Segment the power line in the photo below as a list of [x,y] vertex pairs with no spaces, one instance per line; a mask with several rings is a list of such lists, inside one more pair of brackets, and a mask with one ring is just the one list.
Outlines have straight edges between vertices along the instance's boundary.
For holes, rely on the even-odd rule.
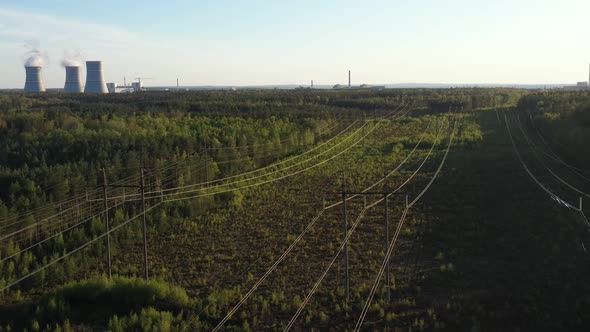
[[[144,209],[142,213],[115,227],[83,245],[72,251],[43,266],[19,279],[12,283],[6,286],[3,290],[8,288],[14,285],[51,265],[52,265],[74,253],[84,248],[90,244],[103,237],[108,235],[112,232],[116,230],[125,225],[136,218],[141,215],[145,216],[145,213],[150,210],[162,203],[158,203],[147,210]],[[377,126],[376,126],[369,131],[369,132],[343,151],[332,157],[312,166],[314,167],[326,162],[343,153],[355,145],[367,136],[374,131]],[[296,173],[298,173],[306,170],[302,170]],[[295,174],[291,174],[287,176],[291,176]],[[263,183],[267,183],[270,181],[266,181]],[[183,199],[187,199],[191,197],[187,197]],[[378,124],[379,123],[383,120],[379,120]],[[277,178],[272,181],[278,180]],[[261,185],[259,184],[253,184],[256,185]],[[146,272],[147,275],[147,269]]]
[[[363,190],[365,191],[370,190],[379,184],[383,182],[389,177],[399,170],[409,159],[417,149],[425,137],[430,126],[432,122],[432,119],[427,125],[426,129],[425,129],[416,145],[414,147],[402,162],[385,176],[381,179],[375,183],[368,187]],[[332,208],[343,203],[339,201],[325,208]],[[350,200],[356,197],[358,195],[354,195],[347,197],[347,200]],[[438,133],[436,137],[438,139]],[[435,141],[436,143],[436,138]],[[434,144],[433,147],[434,149]]]
[[[80,203],[65,210],[63,210],[56,214],[47,217],[39,221],[35,224],[24,228],[22,228],[17,231],[7,235],[4,235],[0,241],[3,239],[14,239],[14,235],[21,233],[33,228],[37,227],[41,224],[47,222],[51,222],[49,221],[56,217],[61,217],[67,212],[72,212],[76,215],[80,214],[79,210],[80,206],[86,205],[87,200]],[[112,200],[117,200],[122,198],[131,201],[127,198],[132,197],[139,196],[139,194],[129,194],[131,195],[126,195],[119,197],[113,197]],[[181,163],[180,161],[169,166],[164,167],[164,169],[172,167]],[[67,222],[62,221],[60,222],[58,221],[60,229],[62,224],[67,224]],[[116,181],[115,183],[121,183],[121,181]],[[102,199],[95,201],[103,201]],[[93,209],[90,207],[86,209]],[[21,222],[17,222],[16,224]]]
[[[220,329],[233,315],[258,288],[260,285],[276,268],[292,250],[300,240],[309,230],[315,223],[323,213],[325,211],[335,206],[326,207],[323,209],[316,215],[299,236],[279,258],[274,263],[266,272],[255,284],[226,315],[218,324],[214,329],[215,332]],[[363,191],[365,192],[376,185],[374,184]],[[371,133],[372,132],[368,132],[365,137]],[[358,144],[359,140],[353,144]],[[422,134],[425,135],[426,131]],[[430,126],[430,122],[427,128]],[[377,182],[378,184],[381,180]],[[415,149],[411,151],[413,152]]]
[[550,145],[543,136],[543,135],[539,128],[535,124],[531,114],[528,112],[530,122],[535,131],[537,135],[541,140],[544,146],[546,146],[550,153],[546,154],[546,155],[569,168],[573,170],[577,174],[582,177],[588,181],[590,181],[590,179],[580,173],[581,172],[588,174],[590,174],[590,171],[572,165],[566,162],[552,149]]
[[377,288],[380,281],[383,276],[384,272],[393,252],[396,243],[404,223],[406,217],[410,208],[418,202],[421,198],[429,189],[439,174],[444,165],[454,138],[457,120],[455,119],[454,125],[452,129],[446,151],[436,171],[431,178],[429,182],[417,196],[411,202],[407,204],[399,221],[392,241],[379,270],[367,299],[364,305],[359,318],[355,326],[354,331],[360,331],[360,330],[372,301]]
[[[278,181],[298,174],[302,173],[319,166],[341,155],[346,152],[359,143],[366,137],[371,134],[376,127],[374,127],[367,133],[362,137],[339,153],[324,160],[300,170],[268,180],[235,188],[232,188],[225,190],[213,192],[214,193],[209,192],[201,194],[196,194],[189,197],[185,197],[166,199],[162,202],[171,202],[180,200],[184,200],[190,198],[195,198],[224,193],[244,189],[269,183]],[[175,194],[173,195],[177,195],[202,191],[202,188],[197,190],[191,190]]]
[[[319,277],[309,293],[287,325],[287,327],[282,331],[286,331],[290,330],[301,313],[304,307],[308,304],[310,299],[317,290],[319,286],[325,277],[344,247],[346,246],[348,239],[360,221],[360,219],[367,210],[374,206],[377,202],[381,202],[386,198],[383,198],[372,204],[365,207],[355,222],[341,245],[340,249],[337,252],[320,277]],[[405,181],[402,185],[397,188],[394,192],[398,191],[409,182]],[[389,248],[390,252],[395,245],[395,241],[394,240]],[[442,167],[442,164],[441,165],[437,173],[432,177],[435,178]],[[427,190],[432,182],[426,187],[426,191]],[[443,164],[446,157],[446,153],[443,160]],[[436,143],[436,139],[433,145],[433,147]],[[419,194],[418,200],[421,196]],[[392,196],[392,193],[388,194]],[[451,137],[450,144],[452,141]],[[399,231],[396,232],[399,234]]]
[[111,233],[126,225],[132,221],[136,219],[160,205],[162,203],[157,203],[139,214],[116,226],[111,228],[110,232],[106,232],[90,240],[73,250],[68,252],[46,264],[36,269],[22,277],[2,287],[0,291],[4,291],[19,283],[35,274],[40,272],[77,252],[82,250],[87,247],[91,244],[101,239]]
[[295,247],[299,242],[307,233],[315,223],[323,214],[325,210],[323,208],[310,222],[306,227],[283,253],[254,285],[250,289],[230,311],[226,315],[217,325],[212,331],[219,331],[223,326],[233,315],[241,306],[258,288],[266,279],[287,256]]
[[506,125],[507,131],[515,153],[518,159],[526,172],[533,181],[544,191],[552,198],[563,204],[567,207],[574,210],[579,211],[579,209],[572,205],[573,204],[568,203],[562,199],[548,188],[540,181],[537,178],[531,171],[524,161],[520,153],[517,148],[511,132],[510,127],[505,113],[504,117]]
[[[154,191],[146,192],[149,198],[154,198],[148,195],[158,195],[157,199],[166,192],[176,191],[176,190],[195,187],[205,187],[211,184],[251,174],[265,170],[273,167],[277,167],[290,161],[312,152],[329,143],[344,133],[353,126],[357,122],[355,122],[333,137],[329,140],[301,154],[296,155],[285,160],[267,166],[243,173],[219,179],[183,186],[178,186],[171,188],[163,189],[159,191]],[[269,173],[240,180],[220,185],[222,186],[226,186],[260,177],[267,176]],[[128,195],[125,197],[139,197],[138,193],[133,195]],[[199,188],[192,191],[200,191],[206,188]],[[280,169],[273,172],[275,173],[286,169]],[[122,198],[120,197],[122,196],[110,198],[113,199]],[[311,158],[304,161],[305,162],[314,158]],[[172,195],[173,193],[166,195]]]
[[545,169],[554,177],[559,181],[571,189],[580,194],[589,198],[590,198],[590,195],[571,185],[571,184],[564,180],[553,171],[541,158],[537,152],[537,148],[525,132],[523,127],[518,116],[517,117],[517,124],[531,150],[536,158]]
[[[246,301],[262,283],[274,270],[280,263],[274,265],[269,269],[273,270],[267,273],[257,281],[253,287],[254,291],[250,292],[244,296],[241,300],[242,304]],[[298,237],[295,241],[299,242],[306,232],[307,233],[323,213],[326,210],[322,209],[312,220],[306,227],[302,233]],[[190,325],[196,319],[212,304],[210,303],[202,309],[182,330],[185,331]],[[329,180],[320,185],[321,189],[326,187],[334,182],[333,180]],[[257,262],[261,259],[261,255],[257,256],[259,257],[246,269],[248,270]],[[283,260],[288,254],[282,253],[278,260]],[[317,202],[313,208],[312,206],[312,211],[315,207],[320,206],[321,202]],[[291,251],[293,249],[294,245],[290,245],[287,251]],[[235,305],[234,313],[241,305]],[[279,241],[276,241],[272,247],[277,246]],[[232,315],[229,314],[225,316],[229,319]],[[235,282],[231,285],[235,285]]]
[[[2,219],[0,222],[4,222],[29,216],[34,215],[38,212],[47,210],[50,211],[73,201],[75,202],[78,200],[88,196],[88,192],[84,194],[64,201],[55,202],[49,205],[37,208],[37,209]],[[168,165],[167,165],[156,171],[163,171],[179,165],[183,163],[188,163],[192,159],[196,157],[196,154],[188,158]],[[335,121],[329,121],[332,122],[336,122],[333,126],[330,122],[320,129],[320,136],[339,125],[339,123]],[[138,177],[134,176],[116,181],[113,184],[127,183],[139,181]],[[9,224],[0,225],[0,229],[22,223],[22,221],[17,221],[17,222]],[[216,164],[222,164],[232,162],[232,160],[227,160]],[[49,219],[58,215],[57,214],[52,216],[46,217],[43,219]],[[101,191],[97,189],[93,192],[97,194]],[[241,155],[241,153],[234,153],[233,156]],[[81,204],[69,208],[74,209]],[[228,155],[225,157],[230,157],[233,155]],[[280,147],[275,150],[281,149]],[[291,141],[291,138],[287,139]],[[255,144],[253,147],[257,147]]]
[[346,245],[350,237],[360,222],[360,221],[368,209],[366,207],[361,210],[359,215],[354,222],[351,227],[348,231],[342,243],[338,249],[336,253],[330,262],[324,270],[321,276],[317,279],[315,284],[306,296],[299,307],[296,312],[288,323],[283,332],[289,331],[292,327],[300,315],[304,308],[309,302],[311,298],[315,293],[331,268]]

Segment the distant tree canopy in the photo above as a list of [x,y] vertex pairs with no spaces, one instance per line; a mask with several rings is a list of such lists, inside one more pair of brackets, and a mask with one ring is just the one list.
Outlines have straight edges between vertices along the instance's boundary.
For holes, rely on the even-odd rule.
[[[363,146],[353,145],[349,139],[343,146],[354,147],[339,163],[325,163],[323,171],[337,172],[342,167],[354,168],[355,176],[346,177],[347,181],[364,181],[371,172],[382,176],[384,164],[400,162],[398,152],[416,145],[419,153],[437,142],[432,116],[422,114],[448,112],[450,106],[461,107],[466,112],[485,107],[515,105],[518,98],[528,92],[508,89],[416,89],[412,90],[290,91],[207,91],[102,95],[70,95],[49,93],[38,95],[0,94],[0,226],[5,237],[9,229],[19,229],[17,242],[6,241],[0,249],[2,257],[15,257],[0,263],[0,285],[5,285],[102,235],[106,228],[101,201],[102,167],[110,183],[124,180],[136,186],[140,167],[148,168],[148,186],[169,189],[218,179],[255,170],[279,160],[298,155],[344,131],[352,137],[360,136],[361,123],[410,103],[416,112],[378,127],[388,134],[363,138]],[[226,232],[228,227],[237,232],[247,226],[233,219],[233,213],[254,196],[271,209],[284,209],[299,195],[296,191],[275,193],[252,186],[186,201],[167,202],[147,215],[149,232],[159,235],[168,234],[180,250],[185,244],[197,243],[198,251],[194,258],[210,264],[218,236],[208,236]],[[14,316],[0,314],[0,322],[16,323],[13,327],[39,330],[50,324],[66,324],[65,317],[76,316],[78,297],[88,292],[98,295],[101,303],[105,298],[132,297],[122,291],[130,288],[129,281],[120,280],[113,285],[97,280],[70,285],[47,297],[46,302]],[[105,241],[96,241],[93,245],[23,281],[4,294],[6,301],[22,302],[21,294],[32,297],[67,281],[104,273]],[[128,250],[143,239],[139,223],[122,224],[139,212],[139,204],[130,201],[121,206],[112,206],[109,222],[111,226],[124,226],[110,236],[116,264],[113,270],[139,276],[138,265],[128,264],[138,251]],[[177,329],[185,303],[168,308],[159,296],[145,303],[148,307],[129,312],[118,312],[102,325],[114,330],[135,330],[166,323]],[[217,320],[233,298],[242,293],[242,288],[214,291],[206,300],[213,305],[205,312],[209,320]],[[477,123],[458,124],[455,145],[464,148],[477,148],[484,138]],[[146,285],[133,281],[141,296],[142,292],[175,295],[175,290],[157,282]],[[276,294],[272,303],[260,304],[261,313],[254,312],[253,317],[265,317],[270,325],[276,318],[266,314],[269,306],[288,305],[285,295]],[[62,221],[80,222],[80,215],[91,216],[79,226],[62,233]],[[54,238],[23,253],[18,252],[49,234],[56,234]],[[322,174],[311,177],[306,173],[299,181],[315,182],[329,176]],[[153,274],[176,278],[176,272],[158,268]],[[127,188],[113,193],[125,195],[137,193],[137,188]],[[92,205],[85,191],[98,192]],[[73,198],[72,209],[63,208],[62,203]],[[254,209],[243,216],[258,221]],[[188,269],[207,270],[204,265],[190,265]],[[40,222],[50,215],[58,215],[52,222]],[[261,257],[269,253],[262,248],[254,254]],[[203,235],[205,239],[195,243],[194,234]],[[322,312],[318,317],[324,323],[328,316]],[[43,214],[30,212],[46,206]],[[363,164],[354,162],[355,158],[367,159]],[[185,257],[175,256],[174,261],[184,261]],[[302,212],[314,212],[308,205]],[[266,238],[269,234],[261,233],[255,236]],[[344,142],[349,135],[332,143]],[[30,320],[34,313],[39,321]],[[473,115],[459,115],[467,119]]]
[[579,166],[590,165],[590,93],[582,91],[555,91],[546,93],[536,93],[521,98],[518,103],[518,110],[531,118],[541,133],[563,157]]

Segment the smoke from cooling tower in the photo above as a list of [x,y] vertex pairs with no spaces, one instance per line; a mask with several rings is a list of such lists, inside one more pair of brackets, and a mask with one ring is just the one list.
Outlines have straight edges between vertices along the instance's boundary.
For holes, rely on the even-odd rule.
[[80,67],[83,61],[83,57],[81,53],[82,52],[77,52],[73,53],[66,51],[65,50],[61,63],[62,67],[66,68],[67,67]]
[[38,49],[33,49],[26,54],[25,67],[41,67],[45,66],[48,62],[49,58],[47,54]]
[[81,65],[80,61],[71,59],[63,59],[61,62],[62,67],[80,67]]

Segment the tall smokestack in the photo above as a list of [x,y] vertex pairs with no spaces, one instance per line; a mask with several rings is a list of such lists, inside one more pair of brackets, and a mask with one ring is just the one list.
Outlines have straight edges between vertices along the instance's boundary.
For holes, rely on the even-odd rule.
[[24,89],[24,93],[36,93],[45,92],[45,87],[41,75],[42,66],[25,66],[26,75],[26,79]]
[[351,87],[351,72],[349,69],[348,74],[348,86],[350,90]]
[[82,86],[80,74],[80,66],[65,66],[66,73],[66,77],[65,81],[64,92],[69,93],[82,93]]
[[103,75],[102,65],[102,61],[86,61],[87,72],[85,89],[84,90],[85,93],[100,93],[104,94],[109,92],[108,91]]

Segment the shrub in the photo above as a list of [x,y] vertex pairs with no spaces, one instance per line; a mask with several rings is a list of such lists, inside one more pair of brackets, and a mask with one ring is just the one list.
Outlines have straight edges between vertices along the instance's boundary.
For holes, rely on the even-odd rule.
[[164,332],[178,330],[181,328],[181,317],[175,317],[171,312],[165,311],[159,311],[151,307],[144,309],[142,309],[139,315],[135,313],[125,317],[120,318],[116,315],[111,318],[108,324],[109,331],[117,332],[132,331],[155,331]]
[[99,277],[77,282],[73,282],[59,288],[41,299],[37,311],[43,320],[55,322],[63,321],[66,317],[82,317],[91,313],[95,316],[109,316],[113,314],[125,314],[134,310],[138,310],[143,307],[158,305],[158,307],[170,310],[180,310],[189,306],[190,300],[184,289],[164,282],[155,280],[145,281],[141,279],[117,277],[110,280],[105,277]]

